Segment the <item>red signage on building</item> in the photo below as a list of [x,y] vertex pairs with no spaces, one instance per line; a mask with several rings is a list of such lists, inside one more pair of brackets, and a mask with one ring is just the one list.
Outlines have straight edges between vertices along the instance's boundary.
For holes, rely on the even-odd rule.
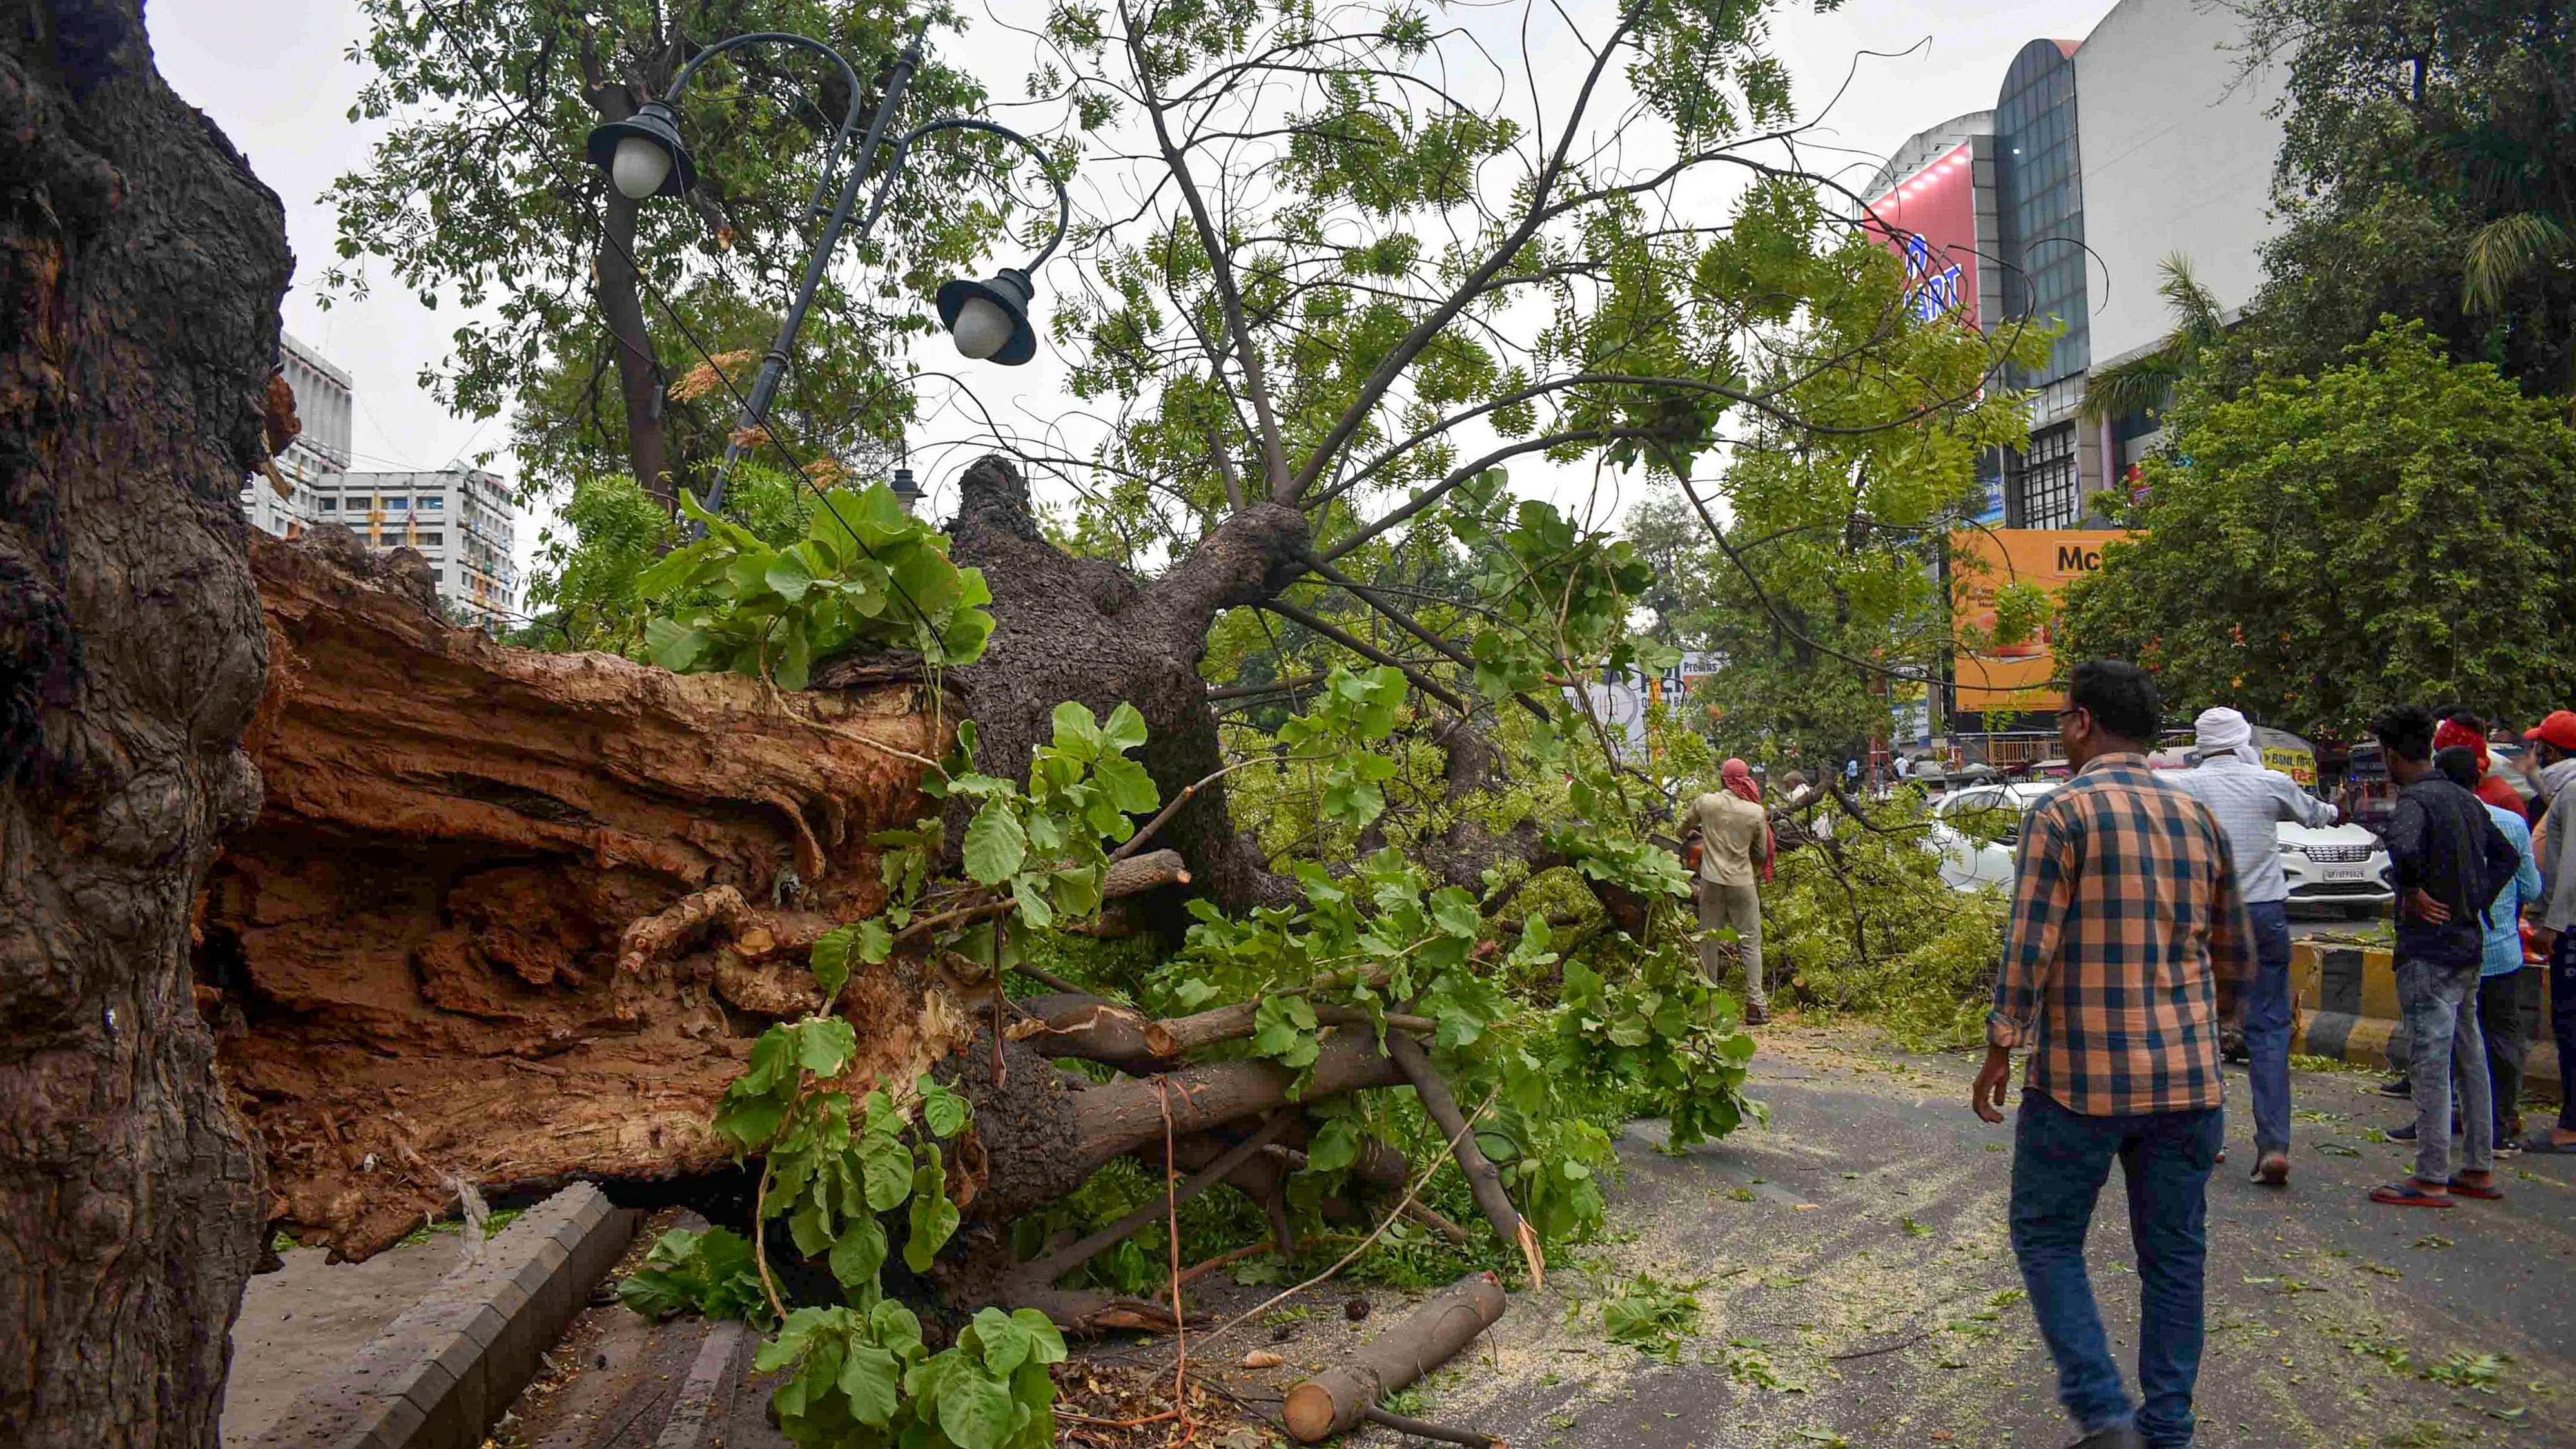
[[1908,304],[1919,319],[1951,314],[1972,327],[1982,327],[1977,281],[1977,241],[1972,145],[1963,142],[1929,163],[1882,196],[1873,199],[1864,226],[1905,263]]

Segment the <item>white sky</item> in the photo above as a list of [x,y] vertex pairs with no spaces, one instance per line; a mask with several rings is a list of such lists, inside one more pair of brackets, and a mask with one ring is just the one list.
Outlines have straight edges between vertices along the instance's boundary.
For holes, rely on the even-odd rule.
[[[211,115],[285,203],[288,235],[299,262],[284,309],[286,329],[315,346],[355,379],[354,447],[360,468],[431,469],[507,441],[506,421],[451,417],[415,381],[448,347],[458,314],[425,310],[405,289],[382,282],[367,300],[320,308],[315,295],[337,233],[328,191],[338,176],[364,166],[375,131],[345,119],[366,71],[347,54],[364,36],[353,0],[153,0],[146,15],[160,69],[179,94]],[[1859,73],[1814,144],[1850,147],[1856,187],[1877,159],[1917,130],[1957,114],[1991,107],[2009,57],[2031,38],[2085,36],[2113,0],[1849,0],[1839,12],[1818,16],[1793,3],[1774,16],[1774,44],[1796,80],[1802,113],[1824,104],[1859,58]],[[1007,373],[985,368],[975,381],[980,398],[998,414],[1053,418],[1072,403],[1043,348],[1039,361]],[[1019,98],[1029,65],[1027,46],[1000,26],[975,26],[962,57],[999,101]],[[991,16],[1031,26],[1046,12],[1045,0],[991,0]],[[945,480],[974,454],[917,458],[937,503]],[[1594,24],[1610,10],[1606,0],[1568,0],[1568,13]],[[537,529],[523,521],[518,553],[528,563]],[[1558,479],[1546,491],[1583,488],[1585,480]],[[1463,6],[1453,16],[1479,19]],[[506,453],[495,467],[511,473]]]

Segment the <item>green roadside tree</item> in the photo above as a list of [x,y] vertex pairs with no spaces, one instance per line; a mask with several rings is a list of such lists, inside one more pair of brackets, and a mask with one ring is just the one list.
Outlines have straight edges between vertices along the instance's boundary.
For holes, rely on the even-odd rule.
[[2272,370],[2311,372],[2337,365],[2344,348],[2368,337],[2383,313],[2424,319],[2456,359],[2490,361],[2533,394],[2576,392],[2576,108],[2568,104],[2568,77],[2576,74],[2576,15],[2554,0],[2428,0],[2393,6],[2370,0],[2259,0],[2249,8],[2247,64],[2286,63],[2288,106],[2274,199],[2290,224],[2265,252],[2269,282],[2252,310],[2254,336]]
[[[723,0],[681,7],[642,0],[363,0],[370,33],[356,52],[373,72],[349,118],[392,123],[363,168],[335,185],[339,258],[323,273],[326,295],[356,296],[381,283],[409,289],[428,307],[464,306],[452,351],[420,380],[459,413],[510,416],[523,489],[560,495],[582,481],[619,473],[635,480],[670,512],[679,480],[703,487],[820,227],[808,206],[836,192],[856,135],[830,175],[823,162],[853,96],[839,69],[807,51],[757,44],[718,57],[694,78],[680,111],[699,181],[684,198],[630,201],[583,158],[587,132],[664,94],[679,66],[710,45],[747,32],[798,32],[835,46],[858,71],[862,126],[909,31],[911,9],[879,0]],[[949,135],[922,146],[869,242],[827,275],[771,423],[788,445],[765,461],[869,458],[899,439],[911,398],[900,382],[905,341],[931,326],[920,303],[949,269],[980,252],[1018,189],[994,190],[984,145]],[[902,123],[979,109],[981,90],[934,57],[910,83]],[[944,32],[959,28],[953,11],[935,6],[925,16]]]
[[2169,419],[2168,448],[2145,464],[2146,497],[2124,520],[2143,536],[2107,547],[2101,571],[2067,588],[2060,636],[2067,654],[2132,657],[2159,674],[2171,708],[2236,705],[2261,720],[2331,738],[2354,739],[2372,713],[2396,702],[2466,703],[2495,718],[2531,718],[2576,697],[2576,650],[2562,624],[2576,600],[2563,563],[2576,549],[2576,437],[2552,401],[2527,398],[2491,365],[2453,362],[2424,325],[2386,319],[2371,340],[2316,377],[2269,374],[2224,397],[2185,381]]

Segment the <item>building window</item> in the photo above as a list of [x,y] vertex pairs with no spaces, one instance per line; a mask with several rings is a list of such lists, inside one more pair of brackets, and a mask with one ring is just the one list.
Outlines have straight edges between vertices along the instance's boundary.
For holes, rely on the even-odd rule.
[[338,510],[338,499],[330,497],[324,497],[318,500],[318,507],[320,511],[329,512]]
[[2074,425],[2066,424],[2033,432],[2029,451],[2008,461],[2007,480],[2008,526],[2032,529],[2071,529],[2077,523],[2079,486],[2077,448]]
[[444,507],[444,496],[423,496],[418,501],[418,507],[425,511],[442,511]]
[[417,544],[423,546],[440,546],[443,542],[443,533],[434,532],[422,532],[417,535]]

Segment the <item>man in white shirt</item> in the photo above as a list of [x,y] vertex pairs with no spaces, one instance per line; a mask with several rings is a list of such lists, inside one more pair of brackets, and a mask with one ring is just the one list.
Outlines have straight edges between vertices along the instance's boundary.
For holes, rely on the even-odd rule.
[[2189,770],[2160,773],[2158,778],[2207,804],[2225,832],[2256,944],[2257,971],[2246,1001],[2244,1024],[2257,1151],[2253,1180],[2266,1185],[2283,1186],[2288,1175],[2291,1115],[2287,1060],[2293,1022],[2289,980],[2290,943],[2286,912],[2287,882],[2279,861],[2278,825],[2285,820],[2319,828],[2336,822],[2336,808],[2309,795],[2286,775],[2263,767],[2244,715],[2223,706],[2204,711],[2195,722],[2197,765]]
[[1722,971],[1715,931],[1730,925],[1738,932],[1746,979],[1744,1022],[1754,1026],[1768,1021],[1762,962],[1762,925],[1758,881],[1769,872],[1773,846],[1761,792],[1744,760],[1728,759],[1721,768],[1721,790],[1700,795],[1686,804],[1680,819],[1685,836],[1696,832],[1702,844],[1696,895],[1701,936],[1700,951],[1704,974],[1714,984]]

